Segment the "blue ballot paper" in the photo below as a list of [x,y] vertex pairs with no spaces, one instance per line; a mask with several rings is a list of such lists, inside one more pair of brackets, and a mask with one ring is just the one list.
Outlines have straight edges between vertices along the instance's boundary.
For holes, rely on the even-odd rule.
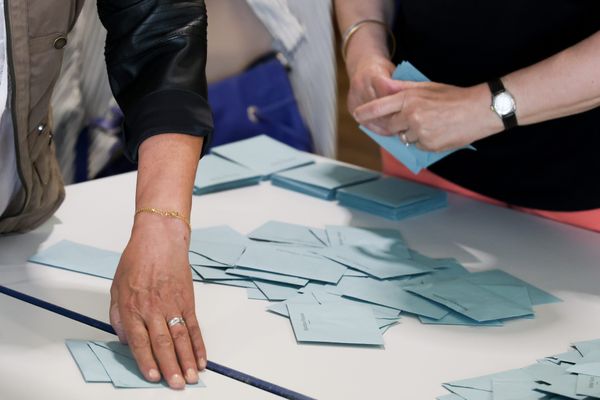
[[330,260],[317,254],[312,253],[308,251],[291,248],[285,248],[260,244],[248,246],[238,263],[239,266],[246,268],[298,277],[321,282],[336,283],[340,280],[347,268],[339,263]]
[[[135,360],[128,346],[122,344],[118,342],[84,341],[80,340],[67,340],[66,343],[86,382],[111,382],[117,388],[164,388],[169,387],[165,381],[157,383],[148,382],[139,371]],[[196,384],[186,386],[190,387],[205,387],[204,382],[200,381]]]
[[388,249],[378,249],[377,247],[361,246],[339,246],[321,250],[319,253],[350,268],[360,271],[380,279],[386,279],[404,276],[421,274],[432,272],[433,268],[426,267],[413,262],[406,247],[401,245]]
[[311,155],[307,153],[299,151],[287,145],[265,135],[260,135],[255,137],[215,147],[211,151],[212,153],[232,161],[248,168],[257,173],[261,174],[264,178],[268,178],[271,174],[293,168],[313,163],[314,161]]
[[600,398],[600,377],[584,375],[580,374],[577,378],[577,382],[576,393],[580,395],[591,396],[589,397]]
[[336,191],[341,188],[377,179],[381,175],[375,172],[363,169],[336,164],[323,162],[310,165],[282,172],[272,175],[271,180],[273,185],[296,191],[326,200],[331,200],[335,198]]
[[32,256],[29,261],[36,263],[104,278],[109,279],[113,279],[121,254],[116,252],[101,249],[67,240],[64,240]]
[[342,206],[353,208],[389,219],[397,220],[418,215],[442,208],[447,207],[447,196],[446,192],[427,186],[392,177],[387,177],[381,179],[341,189],[338,191],[337,198]]
[[[457,149],[441,152],[429,152],[421,150],[412,144],[408,146],[399,139],[398,135],[388,136],[379,135],[369,130],[363,126],[359,126],[365,133],[402,163],[415,174],[456,151],[462,149]],[[393,78],[399,80],[419,82],[428,82],[429,80],[409,62],[405,61],[398,66],[393,74]],[[467,146],[468,149],[475,150],[473,146]]]
[[190,245],[190,251],[200,255],[216,263],[216,265],[204,265],[207,266],[228,268],[233,266],[245,250],[246,246],[242,244],[202,241],[192,238]]
[[228,226],[224,225],[220,225],[218,226],[213,226],[205,228],[200,228],[192,230],[190,247],[193,248],[195,242],[201,242],[220,243],[246,245],[251,241],[245,236]]
[[110,384],[111,380],[106,371],[94,353],[89,346],[87,340],[81,340],[67,339],[65,342],[72,356],[76,362],[85,381],[90,383],[101,382],[106,382]]
[[497,269],[495,270],[484,271],[470,274],[467,279],[472,283],[480,285],[504,285],[523,286],[527,288],[532,305],[537,305],[561,302],[560,299],[546,292],[503,271]]
[[[600,393],[600,377],[584,374],[591,371],[585,369],[585,357],[572,357],[572,353],[579,350],[573,350],[568,352],[538,360],[537,363],[525,367],[462,380],[444,383],[443,387],[464,399],[469,400],[485,399],[490,400],[549,400],[570,399],[585,400],[598,397]],[[590,359],[598,359],[600,353],[596,352]]]
[[323,247],[324,243],[316,236],[311,228],[305,226],[276,221],[269,221],[248,234],[248,238],[255,240],[269,242],[292,244],[302,245],[306,246]]
[[265,296],[268,300],[273,301],[282,301],[294,296],[298,294],[298,287],[292,285],[278,284],[270,282],[255,280],[254,282],[256,286]]
[[206,155],[200,160],[195,179],[194,186],[194,195],[201,195],[258,184],[262,178],[261,174],[253,171],[241,165],[215,155]]
[[424,316],[435,319],[440,319],[447,315],[450,311],[447,307],[420,297],[405,290],[389,282],[383,281],[379,281],[367,278],[343,277],[335,289],[344,296],[400,310],[412,314]]
[[[517,301],[498,294],[498,292],[490,290],[482,286],[475,285],[466,279],[459,278],[454,280],[438,282],[418,286],[406,287],[405,290],[419,295],[425,298],[441,304],[459,313],[479,322],[492,321],[532,315],[533,311],[530,305],[521,304]],[[523,288],[524,293],[527,293],[525,288]]]
[[367,307],[343,303],[311,304],[291,303],[287,305],[292,325],[296,339],[300,342],[335,343],[382,346],[384,344],[378,323],[371,310]]
[[226,273],[233,276],[244,277],[249,278],[255,280],[259,280],[267,282],[274,282],[300,287],[302,287],[309,283],[309,281],[305,279],[292,276],[288,276],[275,273],[268,272],[249,269],[240,267],[226,269]]

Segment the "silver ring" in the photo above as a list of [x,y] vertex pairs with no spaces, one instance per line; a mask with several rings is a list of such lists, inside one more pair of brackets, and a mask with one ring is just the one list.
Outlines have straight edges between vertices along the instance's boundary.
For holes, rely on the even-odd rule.
[[403,143],[407,146],[409,145],[408,139],[407,138],[406,133],[402,132],[404,133],[401,133],[400,138]]
[[169,328],[170,328],[178,324],[180,324],[185,325],[185,321],[183,317],[179,316],[178,316],[169,320],[168,323]]

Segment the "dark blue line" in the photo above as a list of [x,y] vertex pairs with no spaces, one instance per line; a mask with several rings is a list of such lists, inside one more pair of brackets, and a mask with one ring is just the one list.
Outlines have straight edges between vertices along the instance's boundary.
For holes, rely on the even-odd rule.
[[[289,400],[315,400],[315,399],[285,388],[260,379],[236,370],[208,360],[207,369],[230,378],[247,384]],[[116,335],[115,331],[111,325],[59,306],[0,285],[0,293],[1,293],[68,318],[98,329],[108,333]]]

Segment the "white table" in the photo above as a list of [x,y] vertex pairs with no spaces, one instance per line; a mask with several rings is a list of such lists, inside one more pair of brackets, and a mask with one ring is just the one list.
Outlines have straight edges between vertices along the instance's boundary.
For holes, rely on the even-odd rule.
[[[322,227],[326,224],[391,227],[399,229],[412,247],[430,256],[456,257],[472,270],[501,268],[562,298],[564,303],[536,307],[536,319],[510,322],[503,327],[483,328],[425,325],[408,316],[385,334],[385,349],[296,344],[288,319],[265,312],[266,302],[246,299],[246,290],[216,285],[195,284],[198,314],[211,360],[320,399],[431,399],[444,392],[441,382],[528,365],[541,357],[565,351],[570,342],[600,337],[600,235],[549,221],[451,195],[449,208],[405,221],[393,222],[340,207],[336,204],[271,186],[267,181],[256,186],[194,198],[193,228],[227,224],[245,234],[269,219]],[[24,262],[30,255],[62,239],[68,239],[120,252],[126,244],[132,219],[135,174],[118,176],[68,187],[66,201],[51,221],[31,234],[0,238],[0,284],[13,288],[98,319],[108,321],[109,281]],[[108,384],[84,384],[63,343],[65,338],[108,338],[104,333],[0,295],[0,398],[54,398],[58,399],[153,398],[254,399],[273,398],[268,394],[210,372],[202,375],[209,388],[176,393],[163,390],[115,390]]]

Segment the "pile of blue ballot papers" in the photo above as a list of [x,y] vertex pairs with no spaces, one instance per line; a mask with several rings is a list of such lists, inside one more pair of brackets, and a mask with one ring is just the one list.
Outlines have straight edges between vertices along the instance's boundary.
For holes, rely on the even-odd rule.
[[315,163],[311,155],[294,149],[267,136],[261,135],[256,137],[217,147],[212,150],[213,154],[205,156],[200,162],[195,181],[194,194],[200,195],[258,184],[263,179],[270,179],[273,185],[326,200],[338,200],[340,205],[377,215],[388,219],[397,220],[421,214],[447,206],[447,194],[441,190],[416,183],[389,177],[383,179],[379,173],[364,169],[331,162],[319,162]]
[[[112,383],[115,388],[167,388],[168,386],[166,382],[153,383],[146,380],[140,373],[129,347],[118,342],[89,341],[68,339],[66,345],[78,366],[85,381],[89,383]],[[197,384],[187,385],[189,387],[205,387],[204,382],[200,381]]]
[[[415,174],[419,173],[423,169],[442,159],[456,151],[462,149],[457,149],[441,152],[430,152],[421,150],[414,145],[407,145],[401,141],[397,135],[387,136],[380,135],[373,132],[363,126],[359,126],[365,133],[393,156]],[[405,61],[399,65],[393,74],[393,78],[398,80],[420,82],[428,82],[429,80],[409,62]],[[465,149],[475,150],[473,146],[469,146]]]
[[440,400],[558,400],[571,399],[582,400],[600,398],[600,339],[575,343],[570,351],[540,359],[534,364],[521,368],[478,377],[445,383],[442,386],[452,393],[437,398]]
[[[493,270],[471,273],[454,259],[428,257],[410,248],[397,230],[340,226],[327,226],[323,229],[270,220],[245,236],[225,225],[192,230],[189,259],[194,281],[245,288],[249,298],[269,301],[268,311],[289,318],[298,342],[330,343],[379,346],[383,345],[382,334],[399,321],[401,314],[416,317],[424,324],[496,327],[518,318],[534,318],[534,306],[561,301],[552,295],[501,270]],[[30,261],[37,263],[111,279],[118,262],[119,254],[67,241],[63,241],[33,256]]]
[[206,155],[200,160],[194,183],[194,195],[200,195],[227,190],[258,184],[262,180],[262,175],[247,168],[241,165],[220,157],[213,155]]
[[447,192],[413,182],[391,177],[381,179],[340,189],[337,194],[338,203],[345,207],[356,209],[383,217],[387,219],[398,220],[436,210],[447,206]]
[[338,189],[378,179],[381,176],[375,172],[363,169],[332,163],[322,162],[277,173],[270,178],[273,185],[296,191],[326,200],[333,200]]

